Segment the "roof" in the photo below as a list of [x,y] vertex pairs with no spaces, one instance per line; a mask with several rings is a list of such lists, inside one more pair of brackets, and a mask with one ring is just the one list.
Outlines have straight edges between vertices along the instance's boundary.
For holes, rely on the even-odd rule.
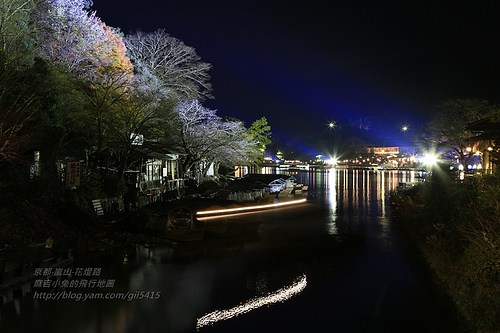
[[498,140],[500,137],[500,130],[499,132],[500,125],[499,121],[497,121],[492,117],[484,118],[478,121],[473,122],[468,125],[467,129],[475,133],[480,134],[471,139],[494,140]]
[[226,189],[234,191],[240,191],[247,190],[260,189],[268,187],[272,184],[280,183],[284,183],[288,179],[294,179],[296,177],[279,174],[249,174],[241,178],[236,180],[228,184]]
[[144,141],[142,145],[133,146],[133,149],[137,152],[147,157],[154,158],[164,158],[168,155],[173,155],[171,154],[179,155],[183,155],[171,147],[169,147],[164,144],[154,141]]

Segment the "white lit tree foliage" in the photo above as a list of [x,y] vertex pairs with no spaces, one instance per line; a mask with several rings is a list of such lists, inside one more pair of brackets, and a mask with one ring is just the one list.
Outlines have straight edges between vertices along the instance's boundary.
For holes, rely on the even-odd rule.
[[[205,175],[212,162],[216,166],[221,164],[230,165],[237,165],[241,163],[248,162],[248,156],[256,144],[249,136],[245,134],[246,130],[240,121],[229,120],[225,121],[217,115],[215,111],[204,107],[197,100],[183,101],[178,104],[175,111],[180,123],[176,135],[178,136],[177,141],[184,156],[183,169],[186,173]],[[201,171],[196,169],[201,167]]]
[[112,69],[116,82],[116,72],[125,73],[132,73],[133,68],[129,60],[125,55],[126,50],[121,37],[115,30],[105,25],[96,14],[88,9],[90,2],[86,0],[43,0],[38,2],[33,14],[35,18],[39,53],[57,64],[61,65],[75,75],[94,81],[104,81],[109,80],[109,71]]
[[121,35],[117,30],[109,27],[96,16],[95,12],[89,10],[90,2],[83,0],[42,0],[38,2],[33,15],[36,26],[39,54],[82,80],[81,90],[87,98],[88,105],[86,114],[77,115],[81,120],[80,124],[85,124],[92,134],[88,136],[89,145],[94,156],[94,168],[99,166],[102,151],[107,148],[106,136],[109,126],[115,122],[117,115],[115,111],[117,102],[130,99],[131,85],[133,78],[133,66],[126,54],[126,49]]
[[136,69],[138,85],[143,87],[147,87],[166,96],[170,99],[178,101],[183,100],[192,100],[196,99],[201,100],[210,97],[211,89],[209,70],[211,69],[211,65],[202,61],[196,53],[195,49],[186,45],[181,41],[171,36],[161,29],[151,33],[146,33],[139,31],[125,37],[125,43],[130,57]]

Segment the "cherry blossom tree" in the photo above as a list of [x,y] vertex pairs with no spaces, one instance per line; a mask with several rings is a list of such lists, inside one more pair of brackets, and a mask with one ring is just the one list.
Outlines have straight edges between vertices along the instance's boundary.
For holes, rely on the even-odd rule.
[[129,81],[132,79],[133,66],[126,55],[126,49],[121,36],[116,30],[105,25],[96,14],[88,9],[90,2],[83,0],[42,0],[37,2],[37,7],[33,14],[37,27],[37,37],[40,54],[57,64],[61,65],[74,75],[88,79],[94,82],[100,80],[108,81],[108,76],[112,75],[115,79],[119,76]]
[[109,27],[97,17],[95,12],[89,10],[90,2],[83,0],[40,0],[34,13],[37,28],[40,54],[65,70],[82,79],[80,88],[86,97],[88,106],[85,113],[81,115],[82,122],[88,125],[88,142],[94,161],[93,165],[96,169],[100,164],[102,153],[106,148],[108,136],[107,132],[110,122],[106,120],[112,118],[117,104],[124,100],[129,100],[133,88],[131,84],[133,80],[133,66],[126,54],[126,49],[121,33],[116,29]]
[[232,168],[237,165],[248,165],[254,162],[254,152],[258,149],[259,145],[257,141],[248,134],[246,129],[241,121],[235,120],[223,120],[218,125],[216,138],[214,142],[213,150],[208,153],[206,159],[205,168],[201,171],[204,176],[212,163],[214,166],[214,170],[217,174],[217,171],[221,165],[229,168]]
[[42,0],[37,3],[37,7],[33,14],[37,27],[39,46],[39,51],[41,55],[49,59],[55,63],[62,65],[72,73],[81,76],[86,76],[96,68],[96,59],[101,58],[96,55],[98,49],[95,45],[100,45],[105,39],[106,34],[102,27],[101,22],[94,12],[88,12],[85,6],[85,2],[81,0]]
[[178,126],[177,141],[184,157],[183,166],[184,171],[193,175],[204,175],[212,163],[216,165],[222,164],[229,165],[234,165],[248,161],[252,150],[257,143],[248,136],[242,122],[234,120],[224,120],[216,115],[216,111],[203,107],[198,100],[180,102],[175,110],[180,126]]
[[192,100],[196,99],[201,100],[211,97],[211,88],[209,71],[212,65],[201,61],[201,59],[196,53],[195,49],[186,45],[181,41],[171,36],[162,29],[150,33],[146,33],[139,31],[125,37],[125,44],[128,50],[128,54],[135,66],[137,73],[138,86],[147,87],[159,93],[177,101],[184,100]]

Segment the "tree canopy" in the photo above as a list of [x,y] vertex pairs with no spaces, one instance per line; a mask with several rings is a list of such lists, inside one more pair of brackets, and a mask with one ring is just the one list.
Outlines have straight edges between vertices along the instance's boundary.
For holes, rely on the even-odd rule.
[[466,149],[472,145],[471,139],[475,136],[469,129],[469,124],[491,115],[497,108],[491,105],[488,101],[477,99],[449,99],[440,103],[438,112],[431,121],[429,125],[430,135],[429,139],[432,145],[439,148],[447,153],[452,157],[457,155],[464,164],[470,156],[470,152]]
[[255,162],[261,162],[264,156],[265,149],[271,142],[271,128],[267,121],[266,117],[262,117],[254,121],[248,129],[247,133],[256,143],[255,148],[253,153],[254,157],[253,158]]
[[139,85],[151,88],[177,101],[184,100],[201,100],[211,97],[211,88],[209,71],[212,65],[201,61],[194,48],[186,45],[181,41],[171,36],[163,28],[151,33],[147,33],[139,31],[125,37],[125,43],[127,47],[129,55],[135,65],[138,76]]
[[205,174],[210,166],[244,164],[259,160],[266,145],[270,143],[270,127],[264,117],[254,122],[248,131],[240,120],[219,117],[216,112],[203,106],[202,101],[211,97],[210,71],[212,66],[201,60],[194,48],[171,36],[163,29],[148,33],[139,31],[125,36],[118,29],[106,25],[91,8],[91,0],[0,0],[0,55],[3,71],[0,76],[0,161],[12,162],[31,150],[40,150],[45,170],[51,170],[51,176],[56,176],[57,160],[85,159],[90,173],[105,169],[114,170],[121,174],[139,158],[134,142],[140,137],[155,144],[181,151],[183,171]]

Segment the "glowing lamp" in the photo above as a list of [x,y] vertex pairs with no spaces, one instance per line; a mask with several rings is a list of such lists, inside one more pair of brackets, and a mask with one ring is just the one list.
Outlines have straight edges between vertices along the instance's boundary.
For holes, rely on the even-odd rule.
[[438,161],[438,156],[435,154],[431,153],[427,153],[421,158],[421,162],[426,165],[429,166],[435,165]]
[[337,165],[338,161],[337,158],[330,158],[326,160],[325,163],[329,165]]

